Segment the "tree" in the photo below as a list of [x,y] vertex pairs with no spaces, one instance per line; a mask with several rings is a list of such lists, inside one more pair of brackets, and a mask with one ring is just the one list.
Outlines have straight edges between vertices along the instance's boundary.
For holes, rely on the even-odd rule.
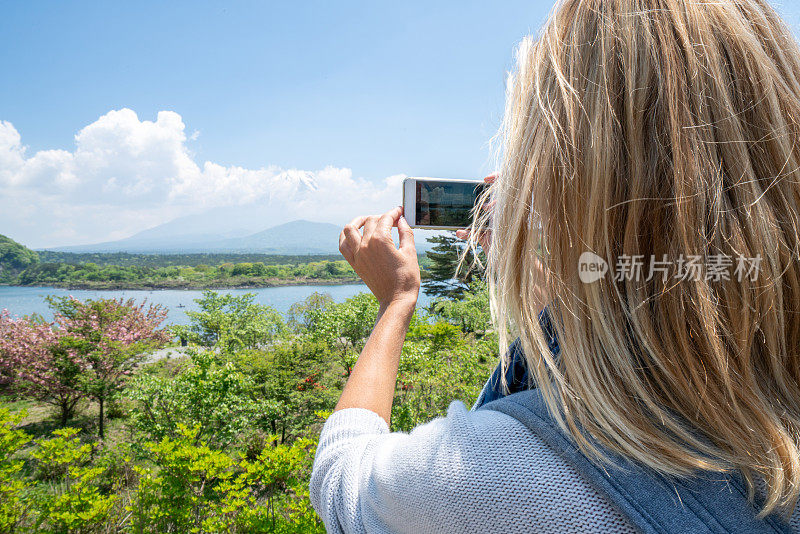
[[435,300],[429,307],[433,314],[454,324],[458,324],[465,333],[473,332],[484,333],[491,328],[490,298],[487,284],[481,280],[474,280],[459,300],[442,298]]
[[291,305],[288,311],[288,323],[290,327],[298,331],[303,332],[315,329],[315,320],[335,303],[333,299],[328,293],[314,292],[304,300]]
[[19,475],[23,472],[24,462],[15,456],[17,452],[23,449],[29,444],[31,437],[23,431],[17,428],[25,414],[21,413],[12,415],[8,409],[3,407],[0,411],[0,532],[15,532],[21,522],[25,519],[30,507],[27,497],[30,491],[30,484]]
[[[431,250],[427,251],[426,255],[430,262],[430,266],[425,274],[422,285],[425,294],[433,297],[460,298],[473,280],[483,277],[483,269],[480,264],[476,263],[474,255],[471,250],[466,250],[466,255],[460,269],[459,265],[465,244],[451,233],[430,237],[426,240],[434,245]],[[481,254],[481,260],[485,263],[485,257]]]
[[54,354],[61,354],[82,364],[79,377],[79,389],[99,403],[98,432],[100,438],[104,439],[104,406],[106,401],[124,387],[129,376],[137,364],[141,362],[147,351],[158,347],[170,340],[167,331],[158,329],[166,318],[167,310],[159,305],[135,304],[132,299],[127,301],[110,299],[89,300],[82,302],[71,297],[48,297],[48,303],[56,311],[55,322],[61,331],[56,344],[52,349]]
[[173,328],[173,333],[183,339],[187,339],[204,346],[217,346],[226,351],[232,351],[242,348],[255,348],[270,341],[285,328],[283,317],[272,307],[254,303],[255,295],[251,293],[240,295],[222,294],[212,291],[204,291],[202,298],[195,300],[201,310],[187,312],[192,324]]
[[303,438],[291,444],[264,448],[255,460],[240,459],[213,448],[199,437],[199,428],[179,424],[174,437],[166,437],[158,442],[146,443],[145,448],[154,466],[134,466],[139,482],[131,502],[126,508],[130,515],[130,531],[146,533],[178,532],[281,533],[309,533],[324,532],[324,528],[311,507],[308,495],[308,479],[311,469],[315,442]]
[[351,373],[358,352],[374,326],[378,311],[378,303],[373,295],[365,293],[361,293],[348,299],[342,303],[310,310],[308,320],[315,326],[311,334],[314,339],[321,340],[336,351],[347,376]]
[[80,377],[86,363],[76,354],[62,349],[58,342],[64,331],[56,330],[52,323],[35,322],[25,318],[16,320],[11,318],[6,310],[0,313],[0,384],[10,385],[17,390],[38,400],[59,408],[61,425],[64,426],[72,416],[78,401],[85,395],[80,387]]
[[52,491],[38,493],[34,498],[34,508],[36,516],[32,531],[44,533],[87,532],[97,532],[106,521],[118,496],[104,494],[99,487],[99,482],[105,468],[91,466],[92,454],[92,445],[82,444],[77,435],[79,431],[74,428],[63,428],[53,432],[51,438],[36,441],[36,449],[29,454],[35,461],[37,478],[49,481]]
[[317,419],[315,413],[333,408],[336,402],[341,375],[337,376],[329,372],[332,367],[329,348],[321,341],[311,339],[305,335],[277,343],[268,350],[252,350],[239,352],[235,356],[235,364],[245,375],[252,378],[255,386],[252,392],[253,398],[266,401],[271,410],[264,411],[265,425],[281,444],[304,433]]

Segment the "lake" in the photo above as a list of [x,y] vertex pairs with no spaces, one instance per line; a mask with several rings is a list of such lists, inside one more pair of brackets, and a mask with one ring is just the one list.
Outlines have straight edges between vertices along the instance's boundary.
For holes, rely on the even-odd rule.
[[[198,310],[194,300],[201,297],[202,290],[84,290],[41,287],[0,286],[0,310],[6,309],[14,316],[18,317],[35,313],[42,315],[48,321],[52,320],[52,314],[45,300],[47,295],[64,296],[71,295],[79,300],[105,298],[132,298],[139,302],[146,299],[148,303],[161,304],[169,309],[167,324],[188,324],[187,311]],[[301,285],[280,287],[216,290],[220,293],[240,294],[251,293],[256,295],[255,302],[271,306],[285,315],[291,305],[304,299],[314,292],[327,293],[338,303],[361,292],[369,292],[364,284],[348,284],[346,285]],[[421,292],[418,306],[427,306],[431,300]]]

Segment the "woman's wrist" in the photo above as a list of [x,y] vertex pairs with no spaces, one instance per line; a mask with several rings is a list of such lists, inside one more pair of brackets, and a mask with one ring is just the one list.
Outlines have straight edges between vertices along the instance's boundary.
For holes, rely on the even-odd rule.
[[379,306],[378,318],[382,317],[388,312],[408,317],[409,321],[416,307],[417,300],[416,296],[408,296],[406,297],[398,297],[388,302],[382,303]]

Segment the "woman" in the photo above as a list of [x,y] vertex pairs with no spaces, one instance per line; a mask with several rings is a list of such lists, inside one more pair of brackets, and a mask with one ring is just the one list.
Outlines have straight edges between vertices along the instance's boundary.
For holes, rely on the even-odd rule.
[[[459,401],[451,404],[447,415],[407,433],[389,433],[388,426],[400,351],[420,286],[412,232],[398,208],[380,217],[358,217],[342,231],[340,249],[380,302],[380,316],[336,407],[322,432],[311,483],[312,501],[331,532],[577,532],[692,531],[683,520],[704,520],[708,531],[732,531],[751,520],[753,528],[800,532],[800,515],[794,512],[800,486],[800,51],[789,30],[765,0],[567,0],[558,4],[538,38],[523,40],[509,85],[499,174],[487,193],[494,203],[491,216],[483,209],[471,229],[472,240],[491,229],[494,243],[488,255],[488,275],[502,348],[517,337],[515,354],[526,363],[531,388],[469,412]],[[631,475],[643,493],[672,484],[674,501],[640,512],[649,502],[634,494],[625,503],[609,487]],[[540,402],[553,432],[539,428],[516,412],[489,408],[514,399],[517,407]],[[539,319],[541,292],[549,295],[546,328]],[[400,231],[399,250],[389,238],[393,225]],[[744,504],[724,503],[739,488]],[[729,488],[718,494],[703,483]],[[683,499],[685,487],[698,499]],[[700,511],[692,502],[712,502]],[[607,475],[589,474],[596,465]]]

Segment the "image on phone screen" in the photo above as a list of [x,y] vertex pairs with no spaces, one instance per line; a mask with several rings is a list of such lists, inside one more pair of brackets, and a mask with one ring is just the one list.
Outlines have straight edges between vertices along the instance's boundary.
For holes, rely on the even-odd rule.
[[416,206],[415,221],[418,226],[450,227],[458,228],[470,226],[471,222],[471,212],[478,197],[482,192],[486,184],[471,182],[433,181],[421,181],[416,182]]

